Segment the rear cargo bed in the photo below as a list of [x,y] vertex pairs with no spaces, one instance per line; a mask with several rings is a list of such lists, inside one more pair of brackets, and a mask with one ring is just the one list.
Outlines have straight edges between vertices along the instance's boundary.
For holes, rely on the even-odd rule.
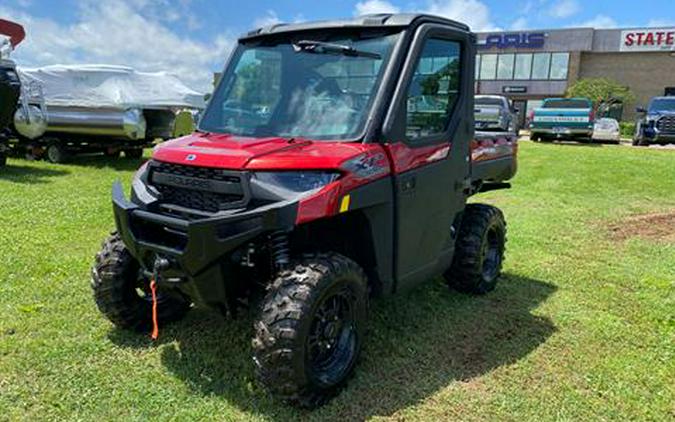
[[476,132],[475,139],[471,144],[471,177],[472,185],[477,186],[488,183],[500,183],[505,182],[512,178],[516,173],[517,169],[517,160],[518,138],[517,134],[512,132]]

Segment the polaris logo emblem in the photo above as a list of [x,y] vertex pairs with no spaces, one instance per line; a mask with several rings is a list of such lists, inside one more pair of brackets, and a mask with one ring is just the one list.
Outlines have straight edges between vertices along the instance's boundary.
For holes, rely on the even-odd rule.
[[188,154],[185,159],[187,160],[185,161],[193,161],[197,158],[196,154]]

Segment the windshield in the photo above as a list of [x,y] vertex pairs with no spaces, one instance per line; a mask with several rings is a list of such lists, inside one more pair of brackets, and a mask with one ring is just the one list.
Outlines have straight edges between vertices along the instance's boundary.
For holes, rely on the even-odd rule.
[[293,42],[286,40],[273,45],[240,45],[200,123],[200,130],[254,137],[278,136],[283,137],[303,137],[315,140],[341,140],[354,139],[362,133],[374,97],[398,34],[363,39],[356,35],[339,35],[332,38],[317,40],[313,37],[307,36]]
[[477,97],[476,99],[475,97],[475,104],[477,105],[498,106],[502,106],[504,102],[500,99],[492,98],[481,98]]
[[675,112],[675,98],[671,99],[655,99],[650,103],[649,110],[651,112]]
[[543,108],[573,109],[581,109],[590,108],[590,104],[585,100],[569,100],[565,99],[565,100],[552,100],[547,101],[543,104]]

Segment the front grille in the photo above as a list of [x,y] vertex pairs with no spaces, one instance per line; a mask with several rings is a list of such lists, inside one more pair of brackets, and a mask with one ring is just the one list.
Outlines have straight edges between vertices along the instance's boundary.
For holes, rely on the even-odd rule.
[[161,194],[160,199],[163,204],[168,204],[211,213],[229,209],[244,207],[248,199],[245,186],[246,180],[244,173],[212,168],[187,166],[160,162],[152,162],[150,167],[149,182]]
[[659,131],[670,134],[675,134],[675,116],[663,116],[657,120],[656,126]]

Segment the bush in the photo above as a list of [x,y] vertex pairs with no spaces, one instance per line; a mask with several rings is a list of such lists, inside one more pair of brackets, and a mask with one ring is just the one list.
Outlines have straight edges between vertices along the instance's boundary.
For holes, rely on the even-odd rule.
[[630,138],[632,138],[635,132],[636,122],[624,121],[620,123],[620,131],[621,137]]

